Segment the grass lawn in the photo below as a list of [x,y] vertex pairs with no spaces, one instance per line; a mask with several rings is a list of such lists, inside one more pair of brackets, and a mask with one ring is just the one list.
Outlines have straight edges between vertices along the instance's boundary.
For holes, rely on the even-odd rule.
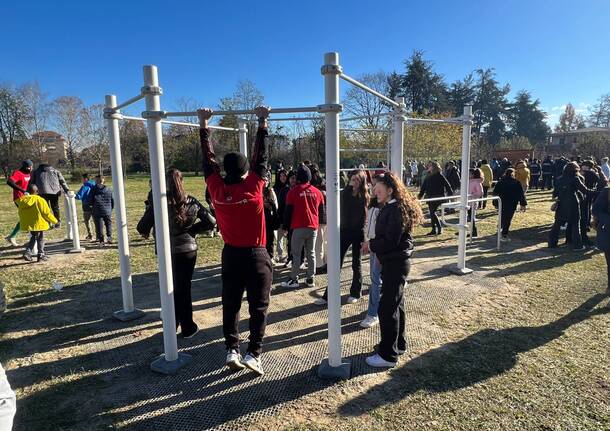
[[[528,212],[515,215],[510,242],[500,251],[473,252],[468,258],[468,265],[508,288],[497,292],[492,289],[481,293],[472,303],[458,307],[448,316],[435,316],[435,323],[443,330],[442,343],[421,352],[408,353],[396,370],[337,384],[321,393],[306,396],[295,406],[288,406],[275,416],[261,419],[252,429],[327,430],[375,430],[379,429],[458,430],[610,430],[610,314],[606,295],[606,272],[602,254],[593,250],[574,252],[564,246],[550,251],[545,245],[552,218],[549,193],[535,191],[528,195]],[[45,264],[22,264],[15,259],[15,252],[2,248],[5,254],[0,256],[0,281],[5,284],[10,304],[49,292],[54,280],[67,286],[87,284],[120,276],[115,248],[102,249],[71,258],[58,259]],[[133,274],[155,272],[156,261],[150,241],[141,240],[135,230],[148,190],[148,178],[130,177],[125,181]],[[432,256],[442,255],[447,246],[455,242],[454,232],[448,229],[438,238],[425,237],[428,227],[422,226],[416,230],[416,244]],[[198,266],[217,264],[222,243],[219,238],[199,238]],[[0,207],[0,229],[6,236],[16,221],[16,212],[7,186]],[[480,212],[479,233],[481,237],[492,235],[496,228],[495,210],[489,208]],[[185,180],[187,192],[203,201],[203,180],[188,176]],[[0,361],[5,362],[19,346],[19,339],[12,334],[12,343],[2,343]],[[63,383],[51,378],[38,386],[18,391],[18,398]],[[62,238],[64,231],[52,231],[47,238],[51,241]],[[46,399],[37,406],[42,410],[52,409],[52,401]],[[26,235],[21,233],[19,240],[24,243]],[[76,370],[73,379],[80,378]]]

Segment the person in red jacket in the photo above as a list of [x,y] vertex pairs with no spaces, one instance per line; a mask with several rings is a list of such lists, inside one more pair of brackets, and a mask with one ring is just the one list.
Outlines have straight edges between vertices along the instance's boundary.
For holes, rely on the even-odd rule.
[[[13,201],[17,206],[16,202],[21,196],[25,195],[31,178],[31,174],[33,165],[32,161],[28,159],[23,161],[21,167],[17,170],[7,179],[7,183],[13,190]],[[5,238],[13,247],[17,247],[18,245],[15,239],[20,230],[20,223],[18,222],[10,234]]]
[[[222,178],[220,167],[215,157],[207,122],[212,117],[212,109],[198,109],[203,160],[203,171],[219,228],[225,244],[222,253],[222,285],[223,329],[227,351],[226,366],[233,370],[238,370],[247,367],[259,375],[264,374],[260,359],[266,323],[272,280],[272,266],[270,257],[266,249],[266,231],[264,215],[263,190],[265,183],[264,178],[268,170],[268,129],[267,118],[270,111],[268,107],[256,107],[255,112],[259,121],[254,149],[250,163],[242,153],[232,152],[225,155],[223,162],[226,175]],[[249,327],[249,343],[246,355],[242,358],[240,354],[238,325],[240,311],[244,290],[246,291],[250,314]]]

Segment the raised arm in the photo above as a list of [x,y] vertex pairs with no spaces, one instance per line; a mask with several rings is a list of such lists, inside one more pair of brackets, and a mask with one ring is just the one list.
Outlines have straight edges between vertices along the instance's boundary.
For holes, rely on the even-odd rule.
[[269,115],[270,107],[260,106],[253,109],[258,118],[258,127],[254,147],[250,164],[250,169],[261,177],[267,176],[268,166],[268,150],[269,146],[268,137],[268,123],[267,119]]
[[208,122],[212,115],[212,110],[207,108],[203,109],[198,109],[197,112],[199,118],[200,128],[199,130],[200,134],[200,139],[202,154],[202,165],[204,176],[206,179],[213,174],[220,174],[221,170],[216,158],[211,140],[210,139],[210,131],[208,127]]

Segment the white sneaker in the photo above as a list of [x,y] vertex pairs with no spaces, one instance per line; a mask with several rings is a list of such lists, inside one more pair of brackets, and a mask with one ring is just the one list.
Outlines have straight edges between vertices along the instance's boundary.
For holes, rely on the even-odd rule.
[[6,241],[12,246],[14,247],[18,247],[19,246],[15,238],[10,236],[5,237]]
[[367,357],[365,361],[369,366],[377,368],[392,368],[396,366],[398,362],[392,362],[384,360],[382,357],[377,354],[375,354],[375,355]]
[[242,360],[242,364],[246,367],[250,369],[260,376],[264,375],[264,372],[261,363],[260,358],[257,358],[253,356],[248,353]]
[[364,320],[360,322],[360,326],[363,328],[369,328],[378,324],[379,320],[377,316],[370,316],[368,314]]
[[300,269],[303,270],[307,269],[307,265],[305,262],[301,264]]
[[320,297],[321,298],[317,298],[314,302],[315,305],[319,305],[322,306],[327,304],[327,302],[324,298]]
[[354,298],[356,297],[349,296],[347,299],[347,303],[350,304],[352,304],[358,301],[360,299],[358,298]]
[[283,288],[297,288],[301,285],[300,284],[298,280],[294,280],[290,278],[287,281],[283,282],[282,282],[280,286]]
[[237,371],[241,370],[245,368],[245,366],[242,362],[242,358],[240,354],[237,350],[229,350],[227,354],[225,365],[233,371]]

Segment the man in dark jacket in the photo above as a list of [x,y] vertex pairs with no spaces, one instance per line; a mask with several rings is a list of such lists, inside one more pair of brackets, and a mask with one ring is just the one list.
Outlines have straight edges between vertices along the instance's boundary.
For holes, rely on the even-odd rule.
[[552,161],[551,156],[546,156],[541,166],[542,181],[541,188],[543,190],[549,190],[553,188],[553,177],[555,169],[553,159]]
[[[510,226],[518,205],[521,204],[521,212],[526,210],[527,203],[523,189],[520,183],[515,178],[515,170],[512,168],[507,169],[494,188],[492,195],[499,196],[502,202],[501,225],[502,229],[501,234],[502,234],[501,241],[509,241],[508,235]],[[497,205],[495,200],[493,205]]]
[[[111,217],[114,204],[112,193],[112,190],[105,186],[105,179],[102,175],[95,176],[95,186],[92,190],[91,195],[91,201],[92,211],[95,227],[97,240],[100,246],[111,243],[112,239],[112,224]],[[104,238],[104,225],[106,230],[106,241]]]
[[541,173],[541,165],[538,159],[533,159],[529,166],[531,176],[530,183],[530,189],[535,190],[537,190],[539,185],[539,181]]
[[446,178],[450,185],[456,195],[460,188],[460,173],[454,161],[450,161],[447,168],[446,173]]
[[[45,199],[51,208],[56,219],[60,221],[59,198],[62,190],[67,194],[70,190],[62,174],[58,170],[47,164],[41,163],[38,167],[32,174],[30,182],[38,187],[39,195],[44,199]],[[60,227],[60,222],[59,222],[55,227]]]

